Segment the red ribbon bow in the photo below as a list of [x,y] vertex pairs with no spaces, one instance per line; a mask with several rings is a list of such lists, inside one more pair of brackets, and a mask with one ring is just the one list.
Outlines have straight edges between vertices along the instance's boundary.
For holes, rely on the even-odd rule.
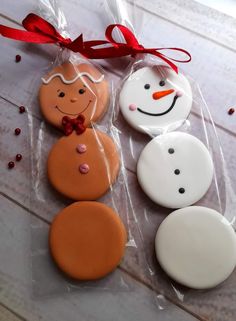
[[[106,30],[105,35],[107,40],[101,40],[83,41],[82,34],[73,41],[69,38],[65,38],[60,35],[53,26],[42,18],[32,13],[23,20],[22,25],[27,30],[20,30],[2,25],[0,25],[0,34],[5,37],[26,42],[39,43],[56,43],[75,52],[79,52],[86,57],[90,59],[94,59],[115,58],[130,55],[134,56],[135,54],[146,53],[154,55],[158,57],[168,64],[177,73],[178,69],[174,62],[186,63],[191,61],[191,55],[184,49],[172,47],[168,48],[146,48],[141,45],[131,31],[125,26],[118,24],[109,25]],[[184,53],[188,58],[184,60],[181,60],[169,57],[162,53],[165,50],[169,50]],[[120,43],[115,40],[112,35],[114,28],[118,28],[124,38],[125,42]],[[97,48],[98,46],[110,44],[110,47]]]
[[86,129],[85,125],[84,124],[85,118],[83,115],[79,115],[77,118],[73,119],[67,116],[64,116],[62,119],[62,124],[63,130],[65,135],[68,136],[75,130],[77,135],[79,135],[83,133]]
[[0,33],[2,36],[16,40],[27,42],[44,44],[45,43],[56,43],[60,45],[73,51],[79,52],[82,48],[83,42],[81,35],[73,41],[69,38],[62,37],[50,23],[46,21],[42,18],[35,14],[31,13],[22,21],[22,26],[27,30],[21,30],[13,28],[8,27],[0,24]]

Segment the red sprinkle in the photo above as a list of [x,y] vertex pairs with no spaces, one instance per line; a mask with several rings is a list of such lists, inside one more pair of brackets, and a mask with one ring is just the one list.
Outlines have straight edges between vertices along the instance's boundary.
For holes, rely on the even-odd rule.
[[21,131],[21,129],[20,128],[16,128],[15,131],[15,135],[20,135]]
[[8,164],[8,168],[10,169],[14,168],[15,164],[13,161],[10,161]]
[[20,106],[19,109],[19,113],[24,113],[26,110],[24,106]]
[[15,62],[17,63],[21,61],[21,56],[20,55],[16,55],[15,58]]
[[228,114],[231,115],[235,112],[235,109],[234,108],[230,108],[228,111]]
[[22,155],[21,154],[17,154],[15,158],[17,162],[18,160],[18,162],[21,161],[22,157]]

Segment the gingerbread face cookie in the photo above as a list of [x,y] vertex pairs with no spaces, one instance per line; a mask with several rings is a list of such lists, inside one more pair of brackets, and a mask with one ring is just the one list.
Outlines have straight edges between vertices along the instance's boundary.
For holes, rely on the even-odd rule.
[[173,130],[180,126],[186,119],[189,115],[192,103],[192,94],[190,85],[187,79],[181,74],[177,74],[170,68],[166,66],[156,66],[152,67],[144,67],[136,71],[126,80],[120,93],[120,99],[119,101],[122,114],[128,123],[134,128],[139,131],[151,134],[158,134],[166,130]]
[[94,202],[76,202],[62,210],[55,218],[52,224],[50,231],[49,242],[51,253],[56,263],[60,269],[70,277],[81,280],[93,280],[101,278],[113,271],[120,262],[124,253],[125,245],[127,238],[125,228],[119,216],[110,208],[102,203]]
[[114,182],[118,174],[120,165],[118,152],[115,145],[110,137],[103,133],[97,130],[87,128],[83,134],[77,135],[75,131],[70,135],[59,139],[50,152],[48,159],[48,178],[55,189],[65,196],[75,200],[95,200],[105,194],[109,188]]
[[88,64],[84,64],[74,65],[68,62],[56,67],[55,69],[42,79],[43,84],[41,86],[39,93],[39,100],[42,114],[49,123],[56,127],[61,128],[62,126],[62,118],[65,116],[76,118],[80,115],[84,116],[85,120],[84,126],[89,126],[91,121],[96,122],[104,113],[108,107],[109,99],[109,91],[108,84],[103,75],[94,67]]

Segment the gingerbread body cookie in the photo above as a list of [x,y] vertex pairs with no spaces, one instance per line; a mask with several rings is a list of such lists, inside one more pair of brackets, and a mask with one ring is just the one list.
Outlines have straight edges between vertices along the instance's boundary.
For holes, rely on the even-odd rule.
[[39,98],[41,111],[45,119],[52,125],[59,128],[62,128],[62,120],[63,116],[67,116],[75,118],[83,114],[85,120],[84,126],[89,126],[91,121],[96,122],[104,113],[107,109],[109,102],[109,91],[108,84],[101,72],[91,65],[83,63],[84,64],[74,65],[69,62],[67,62],[55,68],[46,76],[42,80],[43,84],[41,86],[39,93]]
[[70,135],[62,137],[53,147],[48,158],[48,177],[54,188],[65,196],[75,200],[95,200],[105,194],[109,188],[114,182],[118,174],[119,168],[120,167],[119,156],[115,145],[110,137],[99,131],[88,128],[81,135],[77,135],[75,131]]
[[62,210],[55,218],[50,229],[49,243],[52,256],[60,269],[70,277],[81,280],[92,280],[101,278],[114,270],[120,262],[124,253],[127,236],[124,226],[118,215],[112,209],[101,203],[95,202],[76,202]]

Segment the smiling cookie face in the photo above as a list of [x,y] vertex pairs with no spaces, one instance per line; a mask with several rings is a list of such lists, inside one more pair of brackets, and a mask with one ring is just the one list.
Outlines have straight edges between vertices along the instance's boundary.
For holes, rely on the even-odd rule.
[[46,120],[53,125],[59,128],[62,128],[62,119],[65,115],[71,118],[75,118],[82,114],[85,118],[85,126],[89,126],[91,121],[95,122],[102,116],[108,107],[109,99],[109,93],[108,84],[103,75],[99,71],[89,64],[80,64],[76,66],[68,62],[62,65],[57,67],[45,77],[42,79],[43,83],[40,89],[39,95],[39,99],[42,113]]
[[190,85],[187,79],[181,74],[177,74],[170,68],[166,66],[155,66],[153,67],[145,67],[138,70],[131,75],[124,84],[120,94],[120,107],[123,115],[127,122],[134,128],[139,131],[154,134],[160,133],[164,130],[173,130],[180,126],[189,115],[192,103],[192,94]]

